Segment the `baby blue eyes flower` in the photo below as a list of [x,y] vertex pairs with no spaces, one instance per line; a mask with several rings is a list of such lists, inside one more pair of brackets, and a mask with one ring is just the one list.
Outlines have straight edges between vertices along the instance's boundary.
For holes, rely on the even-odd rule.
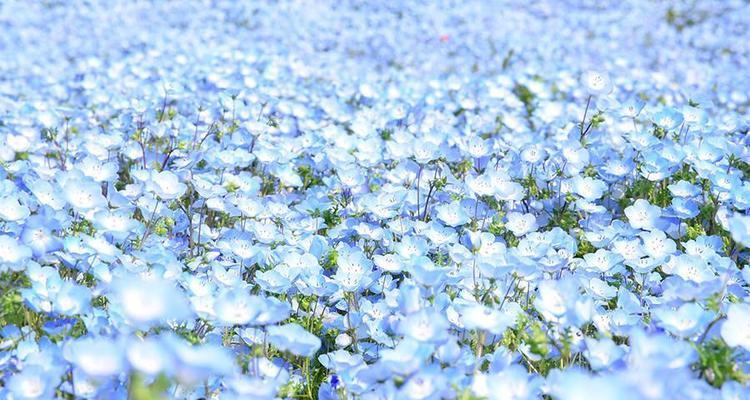
[[63,184],[63,196],[69,205],[75,209],[84,212],[91,210],[103,208],[107,205],[107,201],[102,194],[101,187],[96,183],[88,179],[83,178],[79,179],[72,178]]
[[217,316],[221,322],[230,325],[242,325],[247,324],[252,321],[254,317],[260,313],[263,303],[258,297],[253,297],[244,289],[239,288],[228,290],[220,294],[214,304],[214,309]]
[[406,268],[412,275],[415,282],[428,287],[440,285],[446,277],[449,271],[445,268],[437,265],[429,258],[424,256],[413,258]]
[[426,342],[439,343],[443,342],[447,339],[449,323],[445,317],[436,310],[423,309],[406,317],[406,319],[399,324],[399,330],[404,336],[420,342]]
[[617,289],[609,285],[604,281],[600,279],[596,278],[592,278],[588,283],[588,287],[587,288],[589,292],[602,299],[609,299],[615,297],[617,294]]
[[606,272],[612,269],[623,261],[623,257],[613,252],[604,249],[600,249],[593,253],[588,253],[583,256],[587,266],[595,270],[602,272]]
[[486,140],[476,137],[472,137],[469,141],[466,146],[467,148],[467,152],[471,157],[476,158],[480,158],[486,156],[490,149],[488,144]]
[[130,236],[134,235],[143,226],[138,222],[130,217],[130,213],[122,211],[113,211],[103,210],[94,214],[93,222],[95,227],[100,231],[110,237],[116,240],[123,240]]
[[87,375],[94,378],[103,378],[113,376],[125,371],[126,362],[123,344],[110,339],[100,337],[85,337],[68,343],[64,346],[64,355],[66,359]]
[[48,399],[54,395],[55,387],[53,376],[45,371],[40,366],[27,366],[20,372],[11,376],[6,383],[6,387],[12,398],[21,400]]
[[687,255],[680,255],[671,258],[665,269],[671,269],[670,272],[684,280],[699,283],[709,282],[715,278],[715,274],[708,263],[706,261],[699,258]]
[[16,270],[22,267],[22,263],[32,257],[32,250],[28,247],[20,243],[17,239],[7,235],[0,235],[0,269],[4,270],[7,269]]
[[64,282],[62,286],[58,291],[54,299],[54,308],[56,312],[65,315],[70,315],[81,314],[88,311],[92,297],[91,290],[84,286],[80,286],[70,282]]
[[289,316],[289,308],[287,304],[271,298],[266,298],[249,294],[248,290],[240,288],[233,288],[220,293],[214,304],[214,309],[217,317],[222,324],[229,325],[263,325],[276,323],[285,319]]
[[92,156],[88,156],[75,166],[76,168],[82,172],[86,176],[98,182],[106,182],[111,180],[116,177],[118,169],[117,163],[111,162],[105,162],[103,163]]
[[525,195],[525,191],[524,187],[520,184],[516,182],[510,181],[501,181],[495,183],[496,185],[495,195],[498,200],[507,201],[522,201]]
[[617,345],[610,339],[606,337],[598,340],[587,338],[585,339],[586,351],[584,353],[591,366],[594,370],[599,370],[608,368],[621,359],[625,354],[625,350],[621,347]]
[[457,226],[463,225],[469,222],[471,217],[459,201],[455,201],[453,202],[436,207],[437,213],[437,218],[448,226],[456,227]]
[[309,357],[313,356],[321,346],[321,340],[316,336],[308,332],[302,326],[292,323],[280,326],[272,326],[268,328],[268,339],[270,343],[284,351],[288,351],[295,355]]
[[149,180],[147,182],[147,187],[163,200],[172,200],[181,197],[186,191],[187,187],[184,183],[180,182],[179,178],[173,173],[169,171],[162,171],[157,173],[152,173]]
[[0,220],[11,222],[19,222],[29,217],[30,213],[29,208],[22,204],[17,196],[11,195],[0,198]]
[[336,272],[333,277],[343,290],[347,292],[357,292],[370,286],[374,281],[376,277],[376,273],[373,269],[374,264],[362,252],[350,250],[343,250],[338,259]]
[[523,214],[516,212],[511,212],[506,216],[507,220],[505,225],[515,236],[520,237],[537,230],[539,226],[537,222],[536,217],[532,214]]
[[578,308],[585,306],[584,299],[578,298],[576,294],[576,286],[574,282],[570,280],[564,280],[562,281],[544,281],[539,286],[539,295],[534,301],[535,306],[545,318],[546,320],[555,321],[566,326],[573,322],[579,316],[575,315],[580,311],[586,311]]
[[658,259],[662,259],[676,252],[677,248],[675,243],[672,239],[668,238],[663,231],[656,230],[649,232],[644,232],[639,235],[642,239],[644,252],[649,256]]
[[570,183],[574,193],[589,201],[593,201],[601,198],[607,189],[607,185],[602,181],[588,177],[575,176]]
[[721,327],[721,336],[728,345],[734,347],[738,346],[750,351],[750,305],[743,304],[734,304],[730,305],[727,314],[727,319],[723,323]]
[[249,360],[248,364],[253,366],[250,376],[242,375],[236,375],[225,380],[226,384],[236,393],[237,397],[229,397],[235,398],[272,399],[277,398],[277,394],[284,384],[289,383],[289,373],[283,368],[264,358],[254,358]]
[[392,373],[403,375],[408,375],[416,372],[430,354],[429,347],[415,340],[407,339],[401,341],[397,346],[392,349],[388,349],[384,350],[379,362],[379,367]]
[[693,218],[698,215],[700,211],[699,204],[695,201],[687,199],[676,197],[672,199],[671,207],[671,211],[679,218],[684,219],[688,219]]
[[471,177],[472,178],[467,179],[467,184],[470,189],[474,193],[479,196],[486,196],[493,195],[497,192],[497,188],[493,184],[492,177],[486,174],[484,174],[475,178]]
[[708,120],[708,113],[704,109],[691,105],[687,105],[682,107],[681,112],[684,118],[684,121],[687,125],[700,127],[705,124]]
[[655,228],[661,215],[661,209],[657,206],[651,205],[647,200],[639,199],[634,202],[634,204],[625,208],[624,212],[628,219],[628,221],[633,228],[649,230]]
[[692,184],[688,181],[680,180],[675,183],[668,186],[669,191],[676,197],[691,197],[699,195],[701,193],[701,189],[696,185]]
[[604,71],[598,71],[590,70],[582,73],[581,80],[583,85],[588,94],[597,96],[609,94],[612,90],[612,83],[608,73]]
[[134,277],[121,277],[111,285],[111,291],[108,296],[114,304],[118,305],[126,322],[140,329],[148,328],[172,320],[178,320],[189,316],[191,312],[184,294],[170,282],[156,278],[152,279],[145,279]]
[[729,230],[731,234],[733,239],[742,245],[750,247],[750,216],[738,215],[729,218],[728,224],[729,226]]
[[37,214],[29,218],[25,225],[20,237],[23,244],[30,247],[35,257],[40,257],[48,253],[59,250],[63,248],[63,244],[52,232],[53,229],[60,228],[59,224],[54,220]]
[[399,395],[406,399],[410,399],[419,400],[431,398],[440,393],[447,384],[437,366],[419,371],[411,377],[408,380],[403,386],[399,388]]
[[543,381],[542,379],[530,377],[523,368],[517,365],[512,365],[507,368],[492,374],[482,375],[476,374],[472,386],[472,390],[476,395],[493,400],[509,399],[510,400],[521,400],[535,398],[541,395]]
[[365,255],[364,253],[358,251],[346,250],[338,257],[337,264],[338,268],[336,272],[340,272],[344,274],[354,274],[356,275],[365,273],[372,270],[373,264]]
[[405,237],[402,241],[396,244],[394,248],[398,255],[405,259],[410,259],[414,257],[421,256],[425,255],[428,249],[428,245],[426,240],[420,238],[410,237]]
[[684,118],[682,114],[677,110],[673,108],[665,107],[660,111],[652,116],[652,119],[655,124],[662,127],[667,130],[671,130],[676,128],[680,126],[683,122]]
[[254,234],[255,240],[261,243],[266,244],[274,243],[273,242],[278,239],[279,233],[276,226],[274,224],[267,222],[254,222],[250,228]]
[[55,210],[61,210],[66,204],[65,199],[58,186],[41,179],[29,179],[26,183],[29,189],[38,202]]
[[509,327],[514,324],[514,318],[509,315],[493,309],[478,304],[474,304],[464,308],[461,312],[461,316],[465,328],[470,329],[477,329],[489,332],[495,335],[501,335]]
[[125,352],[125,356],[129,364],[135,369],[149,376],[155,376],[163,372],[170,372],[173,366],[174,359],[174,355],[167,350],[158,339],[149,337],[142,340],[135,340],[127,345]]
[[[277,269],[266,271],[256,272],[255,279],[259,286],[270,293],[285,293],[292,285],[292,280],[290,277],[283,274]],[[296,279],[296,276],[292,277]]]
[[438,150],[437,146],[430,142],[415,142],[412,150],[415,161],[421,164],[426,164],[433,160],[437,158],[437,154]]
[[184,384],[189,386],[198,384],[213,376],[221,377],[232,374],[235,368],[232,358],[228,350],[217,344],[210,343],[195,345],[188,344],[183,341],[174,338],[165,340],[166,344],[172,351],[175,357],[174,370],[171,371],[178,383]]
[[522,150],[520,155],[522,160],[526,162],[533,163],[537,163],[542,161],[546,158],[548,154],[546,150],[542,146],[538,145],[530,145]]
[[548,393],[554,398],[562,400],[570,400],[587,398],[593,393],[597,393],[597,397],[613,400],[624,400],[632,398],[633,394],[632,388],[628,386],[625,380],[612,375],[594,376],[580,369],[571,369],[569,370],[555,370],[547,380]]
[[643,100],[633,97],[620,104],[620,115],[624,118],[634,118],[638,116],[646,104]]
[[240,232],[232,231],[227,233],[227,236],[223,239],[217,242],[217,246],[222,249],[225,249],[244,261],[248,261],[254,258],[258,254],[260,249],[253,243],[252,236],[246,232]]
[[286,165],[281,167],[276,171],[276,175],[285,186],[292,187],[301,187],[303,184],[302,180],[292,168],[291,166]]
[[377,255],[373,256],[373,261],[376,266],[381,269],[388,272],[392,272],[396,273],[401,271],[403,268],[402,262],[403,264],[402,258],[395,254],[387,254],[385,255]]
[[674,310],[667,308],[660,308],[654,311],[654,316],[661,321],[666,330],[677,336],[684,337],[691,337],[704,330],[711,317],[711,313],[706,311],[696,303],[687,303]]

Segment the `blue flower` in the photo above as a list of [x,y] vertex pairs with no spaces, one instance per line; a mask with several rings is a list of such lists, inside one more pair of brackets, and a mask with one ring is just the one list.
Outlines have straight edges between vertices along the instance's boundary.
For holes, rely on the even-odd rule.
[[651,205],[648,201],[641,199],[637,199],[632,205],[625,208],[624,212],[627,217],[630,224],[633,228],[649,230],[655,228],[661,215],[661,209],[657,206]]
[[114,376],[126,371],[127,367],[124,351],[124,347],[121,342],[102,337],[84,337],[70,342],[65,345],[64,352],[65,358],[88,376],[95,378],[102,378]]
[[294,323],[290,323],[280,326],[270,326],[268,329],[268,339],[271,344],[283,351],[288,351],[293,354],[300,356],[311,357],[316,353],[321,346],[321,340],[316,336],[308,332],[300,325]]
[[597,200],[602,197],[604,193],[607,189],[607,185],[602,181],[588,177],[583,177],[579,175],[570,180],[572,189],[576,194],[589,201]]
[[442,314],[435,310],[431,309],[423,309],[406,317],[399,325],[399,330],[404,336],[420,342],[441,343],[445,341],[448,337],[448,332],[449,324],[446,318]]
[[140,340],[134,340],[128,344],[125,352],[125,356],[130,366],[136,370],[148,376],[154,377],[161,373],[168,373],[172,370],[174,361],[174,356],[168,349],[159,339],[150,337]]
[[586,350],[584,353],[593,370],[597,370],[608,369],[625,355],[625,351],[622,347],[617,345],[610,339],[606,337],[598,340],[585,338]]
[[473,304],[463,308],[460,314],[463,322],[466,329],[477,329],[489,332],[495,335],[502,335],[506,329],[514,324],[515,318],[498,310],[477,304]]
[[674,108],[668,107],[663,107],[660,111],[656,113],[652,116],[652,120],[655,124],[660,126],[669,131],[676,128],[682,124],[684,119],[682,113],[678,110]]
[[250,295],[246,289],[238,288],[234,288],[220,293],[214,305],[215,310],[219,318],[223,323],[233,325],[243,325],[247,324],[260,325],[273,324],[288,318],[289,314],[289,305],[274,298],[268,298],[254,295]]
[[588,253],[583,256],[587,266],[599,272],[608,272],[623,261],[623,257],[614,252],[603,249],[599,249],[593,253]]
[[178,383],[189,385],[194,385],[207,379],[212,376],[216,376],[221,377],[230,375],[235,371],[235,366],[232,357],[227,349],[217,344],[210,343],[198,345],[191,345],[182,340],[175,337],[166,337],[163,339],[166,346],[171,350],[175,357],[174,369],[170,371],[174,376]]
[[609,94],[612,90],[612,83],[608,73],[604,71],[598,71],[590,70],[582,73],[581,80],[585,89],[590,95],[604,95]]
[[667,186],[672,195],[678,197],[691,197],[698,196],[701,192],[701,188],[685,180],[681,180]]
[[12,398],[21,400],[44,399],[53,398],[55,390],[57,379],[40,367],[31,365],[26,367],[18,373],[11,375],[6,383],[6,387]]
[[688,219],[693,218],[699,214],[700,210],[699,203],[693,200],[676,197],[672,199],[670,210],[674,213],[674,215],[681,219]]
[[60,314],[69,316],[88,312],[92,296],[91,290],[84,286],[65,281],[57,292],[54,298],[54,310]]
[[472,390],[476,395],[489,398],[493,400],[506,399],[518,400],[534,398],[541,395],[542,391],[543,380],[537,376],[531,376],[520,365],[512,365],[507,368],[492,374],[484,375],[477,374],[472,385]]
[[507,221],[505,225],[515,236],[520,237],[537,230],[539,226],[535,217],[533,214],[523,214],[516,212],[507,213]]
[[21,269],[24,262],[32,257],[32,251],[30,248],[19,243],[18,240],[8,235],[0,235],[0,269],[5,269],[9,268],[14,270]]
[[441,393],[443,389],[447,386],[447,382],[444,378],[438,366],[430,366],[412,375],[399,389],[399,396],[405,399],[423,399],[435,397]]
[[625,101],[620,104],[620,115],[624,118],[633,118],[637,117],[645,106],[645,102],[637,97],[631,97]]
[[412,274],[414,281],[422,285],[430,287],[440,285],[446,278],[449,271],[447,269],[437,265],[429,258],[425,256],[420,256],[411,260],[407,265],[406,270]]
[[736,215],[729,219],[728,223],[730,232],[734,240],[743,245],[750,247],[750,216]]
[[556,398],[563,400],[569,400],[585,398],[592,393],[597,393],[597,396],[613,400],[623,400],[631,398],[633,393],[631,388],[623,381],[612,375],[605,375],[595,376],[577,368],[573,368],[568,370],[555,370],[548,379],[547,385],[549,385],[550,389],[549,393]]
[[703,332],[705,328],[711,318],[711,314],[695,303],[685,303],[675,310],[668,308],[659,308],[653,311],[654,316],[658,319],[663,327],[672,334],[683,337],[690,337]]
[[420,256],[424,256],[428,250],[428,246],[427,241],[421,238],[417,237],[410,236],[406,236],[399,242],[394,245],[394,249],[398,255],[404,259],[408,260],[414,257]]
[[183,293],[170,282],[158,279],[142,279],[137,277],[123,276],[112,283],[108,297],[128,324],[140,329],[147,329],[153,326],[172,320],[177,320],[188,317],[192,312]]
[[169,171],[163,171],[156,173],[152,173],[147,182],[147,189],[150,190],[162,199],[167,200],[172,200],[181,197],[186,191],[187,187],[184,183],[180,182],[179,178],[173,173]]
[[470,216],[460,202],[455,201],[450,203],[444,204],[436,207],[437,214],[437,218],[446,225],[454,227],[466,224],[470,221]]
[[30,247],[34,257],[41,257],[48,253],[62,249],[63,245],[59,238],[54,235],[53,231],[61,229],[61,225],[57,221],[46,215],[41,214],[37,214],[32,216],[27,220],[21,233],[21,240],[25,245]]
[[94,216],[92,221],[96,229],[114,240],[121,241],[138,233],[143,228],[142,224],[131,217],[131,213],[121,209],[119,210],[104,210],[97,212]]
[[649,232],[643,232],[639,235],[643,243],[643,250],[646,255],[661,260],[675,253],[677,249],[675,242],[672,239],[668,238],[664,232],[659,230],[654,230]]
[[88,178],[71,176],[65,182],[62,188],[62,192],[65,199],[70,206],[77,211],[84,212],[101,209],[107,206],[107,200],[102,194],[101,186]]
[[272,269],[267,271],[260,271],[255,274],[255,280],[262,289],[272,293],[276,293],[279,294],[287,292],[292,285],[292,279],[291,279],[280,272],[276,269]]
[[30,211],[28,207],[21,203],[17,195],[8,195],[0,198],[0,219],[10,222],[21,222],[30,215]]
[[740,304],[734,304],[730,305],[727,314],[727,319],[723,323],[721,327],[721,336],[727,344],[733,347],[739,346],[750,351],[750,324],[750,305],[742,303]]

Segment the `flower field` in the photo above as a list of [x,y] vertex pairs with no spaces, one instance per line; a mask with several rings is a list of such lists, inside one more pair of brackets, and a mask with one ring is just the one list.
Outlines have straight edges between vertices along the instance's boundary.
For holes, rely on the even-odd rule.
[[568,0],[506,1],[163,0],[0,1],[0,399],[322,399],[575,400],[750,399],[750,2],[742,0],[677,2]]

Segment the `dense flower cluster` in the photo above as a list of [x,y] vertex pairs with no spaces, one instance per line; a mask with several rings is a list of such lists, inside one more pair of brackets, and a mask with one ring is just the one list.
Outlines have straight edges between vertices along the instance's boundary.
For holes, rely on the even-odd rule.
[[750,202],[750,3],[743,1],[648,2],[644,1],[290,1],[2,1],[0,14],[0,397],[11,399],[85,398],[358,399],[750,399]]

